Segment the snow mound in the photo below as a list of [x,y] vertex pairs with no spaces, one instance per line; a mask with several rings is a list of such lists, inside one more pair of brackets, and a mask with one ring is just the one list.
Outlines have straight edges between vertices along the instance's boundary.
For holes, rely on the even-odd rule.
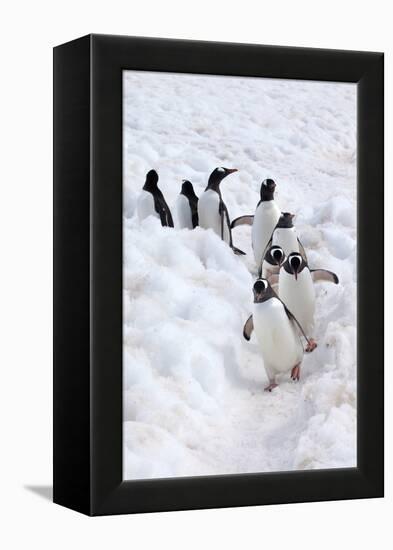
[[[342,84],[129,72],[124,75],[124,206],[123,363],[124,479],[131,479],[342,467],[356,466],[356,86]],[[270,394],[262,392],[267,379],[254,337],[247,343],[242,337],[243,326],[251,311],[252,286],[256,271],[251,248],[250,228],[245,226],[234,229],[234,244],[248,253],[245,257],[236,256],[212,231],[177,229],[175,203],[183,178],[191,180],[198,195],[202,193],[211,169],[222,165],[240,170],[223,181],[222,193],[232,218],[255,211],[261,180],[272,176],[277,182],[277,200],[282,210],[294,212],[297,231],[307,251],[310,267],[331,269],[339,275],[340,285],[317,284],[316,334],[318,348],[304,359],[300,383],[296,384],[283,375],[278,388]],[[153,167],[160,173],[160,185],[175,218],[175,229],[163,228],[155,217],[138,222],[134,206],[147,171]]]

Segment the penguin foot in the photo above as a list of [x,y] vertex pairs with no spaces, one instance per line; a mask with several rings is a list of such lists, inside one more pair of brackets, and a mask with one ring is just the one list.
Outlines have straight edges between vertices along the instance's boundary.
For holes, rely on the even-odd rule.
[[271,383],[266,387],[265,386],[264,391],[269,392],[271,392],[274,388],[278,387],[278,384],[276,383]]
[[295,365],[292,370],[291,373],[291,379],[294,381],[299,381],[300,379],[300,365]]
[[309,342],[305,350],[308,353],[312,353],[310,352],[314,351],[317,346],[317,342],[312,338],[311,339],[310,337]]

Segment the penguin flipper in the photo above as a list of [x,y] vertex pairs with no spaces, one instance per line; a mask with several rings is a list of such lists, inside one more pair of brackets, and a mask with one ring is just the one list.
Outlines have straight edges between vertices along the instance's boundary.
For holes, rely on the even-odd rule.
[[232,229],[238,226],[243,225],[250,225],[250,227],[253,223],[254,215],[244,215],[246,216],[241,216],[232,221],[230,228]]
[[167,204],[161,191],[157,190],[157,193],[153,195],[154,197],[154,205],[156,211],[160,217],[161,222],[162,226],[174,227],[173,220],[170,210]]
[[194,200],[190,200],[190,204],[192,221],[193,228],[197,227],[199,225],[198,206],[198,199],[196,196]]
[[164,205],[163,205],[165,213],[166,223],[166,225],[173,228],[174,226],[173,218],[172,217],[171,212],[168,205],[167,204],[164,199]]
[[240,249],[236,248],[238,247],[232,246],[232,251],[233,249],[234,254],[239,255],[246,255],[246,253]]
[[323,281],[331,282],[338,285],[339,281],[338,277],[335,273],[328,270],[320,269],[316,269],[314,270],[310,270],[312,278],[314,282]]
[[290,311],[285,305],[282,301],[287,315],[290,321],[295,325],[297,329],[300,333],[305,339],[307,343],[307,347],[311,346],[310,345],[310,341],[300,323],[297,319]]
[[280,299],[276,292],[273,290],[275,296],[282,304],[289,320],[291,321],[296,328],[305,339],[309,348],[310,344],[311,345],[310,341],[300,323],[294,315],[287,307],[284,302]]
[[220,196],[219,210],[220,220],[220,224],[221,240],[224,240],[224,223],[225,213],[226,207]]
[[306,262],[307,264],[307,256],[304,247],[301,242],[299,238],[297,238],[298,243],[299,247],[299,251],[301,255]]
[[246,340],[249,341],[251,337],[251,335],[254,329],[253,321],[253,317],[254,316],[250,315],[245,324],[243,330],[243,335]]

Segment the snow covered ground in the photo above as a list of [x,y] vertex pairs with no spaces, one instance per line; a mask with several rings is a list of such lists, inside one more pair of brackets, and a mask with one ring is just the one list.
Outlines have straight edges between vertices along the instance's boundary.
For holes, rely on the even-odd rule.
[[[126,71],[124,75],[124,479],[130,479],[343,467],[356,466],[356,86],[347,84],[153,73]],[[202,193],[210,173],[216,166],[236,167],[240,171],[224,180],[221,187],[231,218],[254,212],[262,180],[269,176],[277,182],[276,197],[281,209],[296,213],[295,223],[308,255],[310,267],[331,269],[339,275],[340,285],[317,284],[316,336],[318,349],[304,358],[301,381],[295,384],[286,376],[272,393],[263,392],[266,377],[254,336],[248,344],[242,337],[242,327],[252,308],[252,286],[256,271],[250,244],[250,228],[245,226],[234,229],[234,244],[248,253],[245,257],[236,256],[214,233],[198,228],[194,231],[164,228],[153,217],[140,224],[136,216],[136,199],[150,168],[158,170],[159,184],[176,220],[175,202],[183,178],[191,180],[198,195]]]

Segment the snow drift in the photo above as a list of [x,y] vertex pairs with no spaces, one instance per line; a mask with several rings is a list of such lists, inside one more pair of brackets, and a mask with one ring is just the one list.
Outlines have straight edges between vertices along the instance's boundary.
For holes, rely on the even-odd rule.
[[[347,84],[129,72],[124,73],[124,436],[124,479],[131,479],[356,466],[356,86]],[[277,183],[277,201],[282,209],[296,214],[294,222],[308,254],[310,267],[332,269],[340,278],[340,285],[317,284],[316,332],[318,349],[304,358],[301,381],[294,383],[284,376],[272,394],[263,393],[266,377],[254,336],[248,344],[242,337],[242,327],[251,310],[253,281],[256,275],[249,226],[234,229],[234,244],[248,253],[245,257],[236,256],[212,231],[162,228],[158,220],[150,217],[139,224],[134,208],[148,169],[155,168],[160,176],[159,184],[176,220],[175,201],[184,178],[191,180],[198,195],[202,193],[212,168],[223,165],[240,169],[222,182],[222,193],[232,218],[255,211],[261,180],[271,176]]]

